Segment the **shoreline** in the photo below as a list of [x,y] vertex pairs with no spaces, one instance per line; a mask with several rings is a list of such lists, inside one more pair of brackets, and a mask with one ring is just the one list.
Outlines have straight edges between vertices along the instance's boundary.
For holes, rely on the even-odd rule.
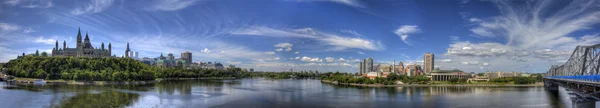
[[544,86],[543,83],[529,84],[396,84],[392,85],[374,84],[367,84],[347,83],[336,83],[332,81],[326,80],[321,80],[322,83],[338,85],[358,86],[359,87],[445,87],[450,86],[457,87],[455,86],[462,87],[540,87]]
[[38,80],[37,79],[31,78],[19,78],[7,81],[4,81],[8,84],[25,85],[100,85],[139,85],[152,84],[157,83],[161,81],[176,80],[227,80],[238,79],[234,77],[202,77],[200,78],[161,78],[153,80],[145,81],[85,81],[65,80],[43,80],[46,82],[43,84],[35,84],[34,80]]

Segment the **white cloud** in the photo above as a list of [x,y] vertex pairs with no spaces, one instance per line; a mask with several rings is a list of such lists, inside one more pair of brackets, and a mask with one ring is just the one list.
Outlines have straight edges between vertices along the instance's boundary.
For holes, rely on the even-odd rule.
[[175,11],[180,10],[193,5],[197,3],[196,2],[199,0],[155,0],[150,6],[148,9],[149,10],[167,11]]
[[[560,45],[571,44],[578,40],[567,35],[577,31],[587,30],[594,25],[600,23],[600,11],[596,11],[598,7],[592,4],[599,4],[599,2],[592,0],[580,0],[565,4],[559,3],[555,1],[542,0],[524,4],[508,1],[493,1],[497,6],[501,14],[501,15],[487,19],[474,22],[477,25],[470,30],[475,34],[487,37],[497,37],[499,36],[505,38],[508,46],[513,46],[525,49],[532,48],[553,48]],[[556,8],[548,8],[550,7],[558,7]]]
[[324,59],[328,62],[334,62],[335,60],[336,59],[331,57],[327,57]]
[[365,55],[365,53],[360,51],[356,53],[359,53],[357,54]]
[[279,49],[276,49],[276,51],[280,52],[278,51],[283,51],[285,48],[285,51],[290,51],[293,49],[290,47],[293,47],[293,44],[287,43],[281,43],[274,45],[274,46]]
[[452,62],[452,59],[444,59],[440,61],[445,62],[447,63]]
[[287,43],[281,43],[274,45],[275,47],[284,48],[288,48],[293,47],[293,44]]
[[466,20],[473,25],[470,29],[472,33],[484,39],[488,38],[501,39],[504,43],[491,42],[473,43],[466,41],[460,42],[455,40],[450,46],[444,58],[448,58],[458,62],[458,64],[441,62],[445,66],[450,66],[459,68],[468,71],[524,71],[545,72],[552,65],[558,65],[568,58],[573,49],[578,45],[591,45],[600,43],[600,36],[597,34],[590,34],[582,36],[569,36],[576,32],[590,30],[596,25],[600,23],[600,13],[594,5],[600,3],[593,0],[580,0],[564,4],[553,1],[532,1],[525,4],[523,3],[508,1],[490,1],[497,5],[500,15],[488,18],[469,18],[469,16],[464,16],[465,21]]
[[419,33],[421,30],[417,27],[419,26],[413,25],[402,25],[404,26],[400,26],[396,31],[393,32],[397,35],[400,36],[403,42],[409,45],[413,45],[411,44],[407,41],[407,40],[409,36],[409,34]]
[[26,28],[28,29],[24,29],[23,32],[24,33],[28,33],[37,32],[31,28]]
[[270,51],[272,52],[265,52],[265,54],[270,55],[274,55],[276,53],[274,52]]
[[280,60],[280,57],[275,57],[274,60]]
[[345,62],[347,61],[343,58],[339,58],[339,61],[341,62]]
[[294,54],[299,54],[301,52],[294,52]]
[[358,0],[288,0],[290,1],[307,2],[331,2],[345,5],[358,8],[365,8],[365,6]]
[[295,57],[297,58],[293,58],[297,60],[301,59],[301,57]]
[[356,36],[363,36],[363,35],[355,31],[351,30],[340,30],[340,32],[350,34]]
[[317,31],[311,28],[293,29],[275,29],[266,27],[258,26],[254,26],[249,28],[239,30],[231,32],[231,34],[238,35],[249,35],[258,36],[281,37],[287,37],[302,38],[306,38],[313,39],[320,42],[322,45],[333,46],[330,50],[332,51],[336,51],[355,48],[354,49],[376,50],[380,50],[384,49],[382,44],[378,41],[374,41],[361,38],[354,38],[345,36],[341,36],[334,34],[326,33]]
[[55,39],[51,39],[51,38],[46,39],[42,37],[40,37],[35,40],[33,41],[36,43],[40,43],[52,45],[55,44],[56,40]]
[[20,28],[20,26],[16,25],[14,25],[6,23],[0,23],[0,30],[5,31],[13,31],[21,29]]
[[10,5],[11,6],[16,6],[24,8],[49,8],[53,6],[52,0],[8,0],[3,3]]
[[299,60],[306,62],[321,62],[324,60],[317,58],[319,57],[310,58],[312,57],[303,56],[305,57],[303,57]]
[[361,60],[357,59],[353,59],[352,62],[361,62]]
[[208,48],[206,48],[200,51],[203,53],[210,53],[211,52]]
[[90,3],[86,4],[71,11],[71,14],[76,15],[87,14],[91,14],[101,12],[107,9],[113,4],[114,0],[91,0]]

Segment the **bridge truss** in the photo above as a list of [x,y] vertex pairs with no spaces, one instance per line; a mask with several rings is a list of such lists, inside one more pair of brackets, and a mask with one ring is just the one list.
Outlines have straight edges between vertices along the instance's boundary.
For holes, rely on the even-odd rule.
[[600,44],[595,44],[597,45],[585,46],[577,46],[566,63],[560,66],[556,65],[551,66],[550,70],[548,71],[547,76],[579,76],[596,75],[600,75],[599,71],[600,69]]

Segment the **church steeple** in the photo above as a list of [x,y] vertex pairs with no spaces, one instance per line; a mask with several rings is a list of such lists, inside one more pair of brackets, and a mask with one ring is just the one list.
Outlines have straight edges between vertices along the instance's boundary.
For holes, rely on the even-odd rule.
[[103,51],[104,49],[104,43],[102,41],[101,48]]
[[88,32],[86,30],[86,34],[85,37],[86,35],[85,40],[86,42],[89,41]]
[[67,48],[65,39],[63,42],[63,49],[66,49]]
[[57,50],[59,49],[58,45],[58,43],[59,45],[58,40],[56,40],[55,47],[56,51]]
[[130,52],[129,43],[127,43],[127,45],[125,53],[125,57],[129,57]]
[[78,28],[77,43],[76,49],[77,47],[78,49],[82,47],[83,46],[82,43],[82,38],[80,28]]

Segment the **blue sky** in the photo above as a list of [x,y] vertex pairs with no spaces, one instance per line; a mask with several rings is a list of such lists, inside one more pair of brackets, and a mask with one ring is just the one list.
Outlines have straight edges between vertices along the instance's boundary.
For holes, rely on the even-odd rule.
[[37,49],[49,52],[54,46],[54,41],[66,41],[68,47],[74,47],[78,26],[84,32],[88,32],[94,46],[99,47],[102,42],[113,44],[113,55],[123,55],[126,43],[130,42],[132,51],[138,51],[141,57],[156,57],[163,53],[172,53],[178,57],[181,52],[188,51],[193,53],[194,62],[220,62],[263,71],[307,70],[357,72],[358,61],[371,56],[377,64],[390,64],[392,60],[409,64],[422,64],[423,54],[428,52],[436,54],[436,67],[443,69],[459,69],[471,72],[502,71],[545,72],[550,65],[557,65],[565,62],[576,45],[599,44],[600,1],[590,0],[569,1],[561,0],[490,1],[462,0],[287,0],[5,0],[0,3],[0,62],[6,62],[23,52],[32,54]]

